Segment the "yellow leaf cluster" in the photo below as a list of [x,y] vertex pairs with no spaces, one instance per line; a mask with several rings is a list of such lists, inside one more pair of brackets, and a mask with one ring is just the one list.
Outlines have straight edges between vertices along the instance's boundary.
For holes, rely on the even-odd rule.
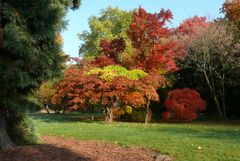
[[234,22],[240,22],[240,0],[229,0],[225,2],[224,5],[224,10],[226,13],[227,18],[230,18],[228,19]]

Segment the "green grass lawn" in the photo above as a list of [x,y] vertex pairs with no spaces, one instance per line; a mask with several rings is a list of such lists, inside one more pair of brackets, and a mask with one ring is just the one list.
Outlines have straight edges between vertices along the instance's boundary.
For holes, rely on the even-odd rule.
[[234,125],[221,125],[199,124],[169,124],[165,123],[157,124],[151,124],[147,125],[135,123],[114,123],[110,125],[102,122],[79,121],[77,114],[63,115],[59,115],[53,114],[49,115],[45,114],[33,114],[32,117],[39,133],[42,135],[50,135],[87,140],[95,140],[116,143],[125,146],[138,146],[151,149],[163,154],[167,154],[179,161],[240,161],[240,126]]

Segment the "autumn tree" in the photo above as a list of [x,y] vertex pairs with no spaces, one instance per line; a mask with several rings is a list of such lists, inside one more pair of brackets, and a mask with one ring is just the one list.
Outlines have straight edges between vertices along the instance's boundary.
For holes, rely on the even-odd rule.
[[226,117],[226,87],[230,85],[232,80],[231,73],[235,73],[234,71],[238,69],[240,64],[239,63],[239,58],[238,54],[240,50],[239,47],[239,42],[235,40],[234,26],[230,25],[225,21],[220,21],[213,24],[200,34],[199,34],[190,41],[188,48],[187,56],[186,58],[187,62],[185,66],[193,69],[197,72],[200,72],[203,76],[210,92],[214,101],[216,108],[220,117]]
[[240,1],[238,0],[226,0],[226,1],[223,5],[222,11],[226,14],[226,18],[228,18],[228,20],[238,24],[239,26],[240,20]]
[[[52,103],[51,102],[51,99],[52,97],[55,93],[56,92],[54,88],[54,82],[52,81],[46,81],[48,82],[43,82],[40,86],[38,90],[37,90],[35,95],[43,105],[48,104]],[[48,113],[50,112],[48,111],[50,110],[46,109]]]
[[172,14],[170,10],[162,10],[158,13],[150,14],[152,13],[147,13],[144,9],[140,7],[137,11],[133,13],[133,20],[130,25],[130,29],[128,31],[128,35],[130,38],[135,49],[134,58],[135,56],[135,66],[149,72],[155,70],[165,72],[169,72],[177,70],[176,64],[174,60],[177,55],[177,51],[174,50],[177,45],[171,38],[172,33],[168,27],[166,27],[166,23],[172,19]]
[[[172,37],[172,33],[170,29],[166,26],[167,22],[172,19],[172,14],[170,10],[162,10],[158,13],[151,14],[146,12],[145,10],[140,7],[140,8],[133,12],[127,12],[116,9],[109,8],[103,11],[99,17],[93,17],[90,21],[90,27],[91,31],[80,36],[84,42],[81,49],[82,53],[86,53],[85,59],[89,54],[93,56],[105,55],[101,59],[108,60],[105,58],[110,56],[112,58],[117,56],[117,62],[123,66],[129,68],[140,68],[147,72],[155,70],[159,70],[163,72],[175,71],[177,68],[174,60],[177,58],[177,49],[178,45],[173,41]],[[91,44],[91,42],[96,44]],[[122,48],[123,50],[118,50]]]
[[200,96],[200,95],[197,91],[189,89],[190,88],[186,88],[182,89],[176,89],[168,92],[168,96],[164,103],[165,108],[166,106],[167,112],[162,113],[163,119],[167,120],[178,121],[182,121],[191,122],[197,118],[197,112],[203,111],[205,108],[205,102]]
[[17,0],[1,0],[0,3],[0,76],[0,89],[1,87],[0,96],[0,150],[8,150],[13,148],[14,144],[9,137],[6,130],[5,116],[11,117],[15,117],[15,113],[21,109],[23,109],[24,104],[19,104],[22,97],[28,94],[34,89],[38,87],[40,83],[61,73],[61,64],[65,58],[60,55],[61,47],[55,40],[57,35],[65,25],[65,21],[63,19],[66,13],[68,7],[77,8],[80,0],[55,1]]
[[213,22],[209,21],[208,21],[206,17],[193,16],[193,17],[188,18],[181,22],[180,25],[173,29],[173,39],[178,43],[180,50],[178,51],[182,54],[179,55],[183,56],[179,59],[178,59],[177,63],[181,70],[178,71],[174,73],[174,79],[173,88],[188,88],[197,89],[203,96],[208,95],[208,88],[204,80],[203,74],[200,72],[196,72],[196,70],[191,67],[192,63],[188,58],[187,54],[188,56],[189,45],[192,40],[195,37],[200,34],[204,31],[209,27],[210,27]]
[[[152,100],[158,100],[158,96],[156,92],[156,86],[155,88],[148,85],[149,81],[145,81],[140,79],[146,79],[147,75],[144,71],[138,69],[132,70],[127,70],[126,68],[119,66],[106,66],[102,68],[97,68],[87,69],[79,68],[76,66],[71,67],[65,73],[64,79],[59,82],[57,86],[57,91],[58,91],[54,97],[59,98],[59,100],[65,96],[69,97],[73,105],[69,108],[76,109],[80,108],[83,106],[91,105],[100,104],[104,107],[106,115],[106,122],[112,123],[113,119],[114,115],[113,116],[114,109],[118,108],[122,108],[126,105],[130,105],[137,108],[145,106],[146,100],[148,95],[150,95]],[[142,99],[143,101],[134,102],[134,100],[130,99],[124,99],[126,95],[130,95],[134,94],[138,93],[138,99]],[[157,79],[154,85],[159,86],[164,82],[159,80],[161,79]]]
[[237,39],[239,39],[240,41],[240,36],[239,32],[240,28],[240,1],[238,0],[226,0],[222,7],[222,11],[225,15],[225,20],[229,22],[229,23],[233,23],[235,26],[236,24],[236,26],[238,30],[235,31],[235,33],[237,37]]
[[211,22],[208,22],[206,17],[203,17],[195,16],[190,18],[189,18],[185,20],[176,28],[174,32],[175,32],[178,37],[179,38],[183,40],[185,36],[186,37],[189,38],[193,37],[199,33],[200,33],[204,30],[211,25]]
[[[172,19],[172,14],[170,10],[166,10],[162,9],[159,13],[148,13],[141,7],[133,13],[133,20],[130,25],[130,29],[128,31],[128,35],[131,41],[132,41],[132,45],[135,49],[131,57],[134,63],[133,62],[132,68],[138,68],[143,70],[149,73],[153,76],[156,75],[160,75],[165,76],[163,75],[169,74],[179,69],[176,64],[176,60],[180,58],[182,53],[180,51],[181,46],[173,37],[173,33],[170,28],[167,27],[167,23]],[[149,108],[146,108],[146,114],[150,113]],[[168,80],[165,78],[165,82],[167,85]],[[147,106],[149,106],[150,102],[147,102]],[[146,115],[146,121],[148,116]]]
[[[158,100],[156,96],[156,90],[164,84],[165,84],[163,74],[172,72],[178,69],[174,60],[178,57],[178,45],[173,39],[171,29],[165,26],[172,17],[170,10],[162,10],[158,13],[151,14],[146,12],[141,7],[133,12],[128,12],[120,11],[117,9],[114,10],[110,8],[106,10],[98,17],[93,17],[90,21],[90,25],[91,31],[86,34],[82,34],[80,37],[84,38],[84,42],[80,51],[87,53],[84,58],[85,61],[89,61],[88,67],[96,70],[96,67],[101,68],[108,74],[112,73],[112,71],[106,70],[109,66],[121,66],[129,70],[133,70],[135,69],[142,70],[149,75],[136,81],[138,86],[143,90],[139,91],[125,92],[130,89],[121,88],[118,94],[124,93],[124,98],[122,95],[118,97],[119,99],[111,102],[121,102],[120,104],[130,101],[128,104],[132,106],[143,106],[146,110],[146,120],[148,120],[149,113],[151,113],[149,108],[151,100]],[[125,76],[115,78],[107,84],[119,86],[123,83],[129,84],[130,88],[133,81]],[[133,99],[128,99],[127,96],[135,98],[135,103]],[[127,79],[122,81],[114,81],[121,78],[121,79]],[[93,56],[95,58],[88,60],[89,56]],[[106,74],[102,74],[98,79],[104,76]],[[115,92],[108,91],[109,95],[110,94]]]

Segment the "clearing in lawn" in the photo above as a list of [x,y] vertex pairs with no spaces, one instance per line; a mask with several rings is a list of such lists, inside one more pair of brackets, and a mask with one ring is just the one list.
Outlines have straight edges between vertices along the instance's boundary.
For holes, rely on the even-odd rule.
[[44,136],[47,135],[58,136],[66,138],[73,138],[83,140],[93,140],[102,142],[115,143],[125,147],[132,146],[147,148],[155,151],[161,154],[166,154],[171,156],[174,160],[185,161],[203,161],[207,160],[212,161],[219,160],[224,161],[237,161],[240,157],[240,126],[236,125],[198,124],[187,124],[183,123],[179,124],[169,124],[165,123],[144,125],[139,123],[124,123],[118,122],[111,124],[106,124],[103,122],[82,121],[75,115],[71,114],[67,115],[45,114],[34,114],[32,116],[40,134]]

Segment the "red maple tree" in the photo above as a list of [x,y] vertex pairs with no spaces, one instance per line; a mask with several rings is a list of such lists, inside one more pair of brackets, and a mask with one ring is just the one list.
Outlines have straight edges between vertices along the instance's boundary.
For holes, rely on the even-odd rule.
[[111,41],[104,39],[101,40],[99,46],[102,53],[102,54],[96,57],[92,60],[90,64],[94,67],[102,67],[110,65],[114,65],[119,64],[118,57],[119,54],[124,51],[124,50],[126,46],[125,41],[124,42],[123,38],[116,38]]
[[100,45],[102,53],[107,56],[107,57],[116,59],[117,55],[123,51],[124,51],[124,50],[126,46],[125,42],[123,38],[118,38],[116,39],[115,39],[111,41],[105,40],[107,39],[103,39],[100,41]]
[[183,21],[177,28],[173,29],[173,38],[176,43],[177,47],[175,48],[177,52],[176,54],[178,59],[184,59],[186,55],[186,50],[188,47],[189,43],[192,39],[194,37],[199,34],[203,31],[210,26],[211,26],[212,22],[207,21],[207,18],[205,17],[194,16]]
[[196,119],[197,117],[197,112],[202,111],[205,109],[205,101],[201,98],[199,93],[197,91],[189,89],[190,88],[186,88],[182,89],[177,89],[173,90],[168,93],[168,96],[164,103],[165,108],[166,106],[167,111],[162,114],[163,119],[167,120],[178,121],[183,121],[190,122]]
[[186,35],[190,37],[195,35],[197,34],[211,25],[211,23],[207,21],[207,18],[205,17],[193,16],[195,17],[189,18],[185,20],[177,27],[175,32],[176,32],[181,35]]
[[147,13],[144,9],[140,7],[137,11],[133,13],[133,20],[131,24],[130,23],[130,28],[128,32],[128,36],[129,36],[136,51],[134,55],[135,59],[135,66],[149,72],[155,70],[165,70],[166,72],[178,70],[175,61],[175,54],[174,47],[176,44],[171,38],[172,33],[170,29],[166,27],[166,23],[172,19],[172,14],[170,10],[162,10],[158,13],[150,14],[152,13]]

